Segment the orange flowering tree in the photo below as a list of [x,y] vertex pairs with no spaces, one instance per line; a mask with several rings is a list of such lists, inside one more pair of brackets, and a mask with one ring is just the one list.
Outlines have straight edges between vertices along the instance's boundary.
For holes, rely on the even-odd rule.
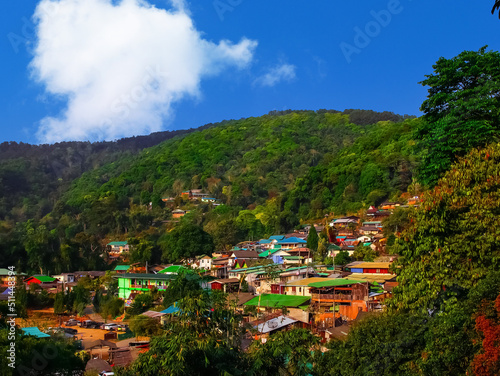
[[492,315],[488,315],[483,311],[476,318],[475,323],[476,331],[482,334],[482,351],[473,358],[472,367],[475,376],[494,376],[500,374],[500,296],[499,294],[495,301],[495,313]]

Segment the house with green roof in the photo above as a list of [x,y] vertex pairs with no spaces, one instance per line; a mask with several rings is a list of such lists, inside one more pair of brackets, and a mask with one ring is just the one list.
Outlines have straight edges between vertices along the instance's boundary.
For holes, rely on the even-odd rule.
[[41,275],[35,275],[25,279],[24,283],[28,286],[32,285],[30,284],[48,285],[52,285],[57,284],[57,280],[56,279],[49,276]]
[[129,265],[117,265],[114,269],[115,272],[120,273],[125,273],[132,267]]
[[10,278],[14,276],[14,277],[19,275],[20,276],[24,276],[27,274],[23,273],[17,273],[16,271],[12,271],[8,269],[2,268],[0,268],[0,287],[7,287],[9,282]]
[[253,297],[254,298],[244,304],[246,306],[256,306],[273,308],[286,307],[290,308],[293,307],[298,307],[304,305],[310,301],[311,297],[297,296],[284,295],[276,294],[264,294]]
[[295,237],[291,237],[278,241],[277,245],[278,244],[281,245],[282,249],[286,250],[298,248],[303,247],[307,244],[307,241],[301,238]]
[[367,312],[369,299],[370,287],[369,282],[346,278],[326,278],[322,281],[316,281],[308,284],[309,290],[311,297],[311,303],[318,312],[328,312],[333,307],[338,307],[338,314],[354,321],[360,311]]
[[124,273],[115,275],[114,278],[117,278],[119,291],[118,294],[119,297],[127,301],[132,293],[136,293],[147,292],[155,288],[159,290],[163,290],[167,288],[170,281],[177,276],[173,274],[156,274],[134,273]]
[[113,241],[109,243],[108,242],[107,246],[110,257],[114,258],[118,257],[124,252],[128,252],[129,250],[129,246],[127,241]]
[[181,265],[172,265],[160,271],[159,274],[174,274],[176,275],[182,271],[186,271],[189,270],[185,267]]

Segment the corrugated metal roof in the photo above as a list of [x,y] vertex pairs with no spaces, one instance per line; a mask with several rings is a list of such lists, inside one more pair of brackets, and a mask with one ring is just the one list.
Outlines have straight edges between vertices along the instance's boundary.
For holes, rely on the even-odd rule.
[[362,280],[366,282],[374,282],[383,283],[387,281],[396,277],[396,275],[392,274],[388,274],[368,273],[353,273],[349,276],[358,280]]
[[140,314],[151,318],[157,318],[165,315],[167,313],[155,311],[153,311],[150,310]]
[[305,303],[310,300],[310,297],[298,296],[289,295],[269,294],[264,294],[255,297],[246,303],[244,305],[253,306],[258,306],[260,300],[260,306],[265,307],[278,307],[282,306],[287,307],[297,307]]
[[283,235],[272,235],[274,236],[270,236],[269,239],[270,240],[281,240],[285,238],[285,236]]
[[317,288],[324,287],[331,287],[348,285],[353,284],[366,283],[367,281],[349,279],[333,278],[327,278],[329,279],[324,279],[324,281],[310,283],[308,286]]
[[159,272],[160,274],[171,273],[177,273],[184,269],[186,269],[184,266],[180,265],[172,265],[164,269]]
[[175,314],[181,311],[180,310],[177,306],[176,308],[176,303],[175,303],[169,307],[161,312],[161,313],[168,314]]
[[[5,276],[12,275],[13,272],[13,275],[17,275],[19,274],[18,273],[14,271],[12,272],[9,270],[5,268],[0,268],[0,276]],[[19,275],[27,275],[24,273],[20,273]]]
[[269,320],[264,323],[257,326],[257,330],[262,334],[270,332],[284,327],[294,323],[298,321],[297,320],[284,316],[279,316],[279,317]]
[[302,244],[306,244],[308,242],[303,239],[295,237],[290,237],[292,238],[289,238],[282,240],[279,241],[278,244],[294,244],[298,243]]
[[311,283],[324,281],[325,279],[326,278],[318,277],[310,277],[312,278],[307,278],[299,280],[287,282],[286,286],[307,286]]
[[159,280],[170,280],[175,278],[175,276],[168,274],[170,275],[160,274],[155,274],[135,273],[122,273],[124,274],[119,274],[113,277],[120,279],[120,278],[129,279],[140,279]]
[[49,276],[35,275],[31,277],[34,278],[40,281],[41,282],[52,282],[56,281],[56,279]]
[[359,268],[366,269],[364,268],[387,269],[391,264],[391,262],[362,262],[354,266],[357,268]]
[[40,331],[38,327],[25,327],[27,328],[22,328],[22,332],[23,330],[24,334],[34,336],[38,338],[44,338],[51,337],[51,336],[47,334]]
[[125,271],[129,269],[130,267],[130,265],[117,265],[114,270],[117,271]]
[[123,246],[128,245],[128,242],[126,241],[114,241],[109,243],[106,245],[113,246]]

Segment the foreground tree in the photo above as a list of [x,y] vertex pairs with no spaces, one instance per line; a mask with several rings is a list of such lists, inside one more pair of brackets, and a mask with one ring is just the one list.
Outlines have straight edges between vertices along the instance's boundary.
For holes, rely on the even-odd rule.
[[[492,9],[491,13],[493,14],[498,10],[500,10],[500,0],[496,0]],[[500,11],[499,13],[499,19],[500,17]]]
[[[476,330],[482,335],[482,352],[476,355],[472,364],[472,367],[476,376],[492,376],[500,374],[500,294],[496,299],[493,306],[495,308],[488,307],[488,301],[483,302],[482,309],[475,321]],[[488,310],[494,312],[487,312]]]
[[169,282],[168,289],[162,291],[163,298],[162,305],[166,308],[178,301],[186,297],[198,296],[202,291],[202,278],[197,274],[191,271],[181,271],[177,276],[177,277]]
[[270,336],[265,344],[255,341],[249,350],[250,364],[252,364],[251,370],[248,374],[261,376],[284,375],[305,376],[311,374],[313,357],[313,352],[319,350],[319,338],[314,335],[307,329],[296,329],[289,331],[279,332]]
[[428,87],[428,99],[423,102],[421,109],[424,113],[425,122],[418,132],[418,138],[422,139],[421,145],[426,151],[420,170],[420,179],[424,184],[433,186],[455,160],[457,156],[463,156],[472,148],[484,146],[488,143],[499,139],[500,133],[500,53],[493,51],[486,51],[486,46],[477,51],[465,51],[452,59],[440,58],[433,67],[435,72],[427,77],[421,84]]
[[444,176],[433,190],[424,195],[419,209],[410,212],[410,226],[404,231],[395,247],[400,256],[397,269],[399,285],[395,290],[390,306],[398,309],[423,311],[441,309],[443,304],[455,302],[468,289],[473,287],[490,272],[498,270],[500,262],[500,250],[498,246],[500,235],[500,150],[500,144],[493,144],[482,150],[475,149],[466,157],[459,159]]
[[352,328],[346,340],[331,340],[327,346],[329,350],[325,354],[319,353],[315,357],[314,375],[348,376],[377,375],[391,376],[398,375],[402,376],[415,375],[413,363],[418,359],[425,343],[425,319],[419,315],[397,314],[395,315],[387,315],[373,316],[358,323]]
[[48,342],[46,338],[39,339],[32,336],[27,336],[18,331],[16,334],[16,347],[15,366],[14,371],[9,365],[8,352],[11,341],[9,338],[9,331],[6,329],[0,329],[0,350],[3,355],[0,360],[0,375],[7,375],[53,376],[69,376],[82,374],[85,366],[82,360],[76,355],[77,349],[76,342],[71,340],[52,338]]
[[120,376],[138,375],[151,376],[169,375],[173,376],[180,375],[246,375],[247,366],[243,358],[243,354],[240,350],[239,346],[243,330],[241,326],[241,317],[228,307],[226,294],[210,293],[204,291],[199,294],[184,298],[179,303],[179,312],[176,319],[168,323],[163,335],[151,339],[149,351],[140,354],[138,359],[126,369],[117,370],[116,374]]

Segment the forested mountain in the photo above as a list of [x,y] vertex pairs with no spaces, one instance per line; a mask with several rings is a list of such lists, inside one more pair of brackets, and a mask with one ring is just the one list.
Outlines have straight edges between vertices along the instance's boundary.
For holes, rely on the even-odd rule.
[[[54,204],[68,188],[73,180],[81,176],[83,172],[98,168],[104,165],[128,156],[133,155],[142,150],[179,135],[190,133],[193,129],[183,130],[158,132],[145,136],[138,136],[122,139],[112,142],[64,142],[53,144],[34,145],[14,142],[5,142],[0,144],[0,192],[2,192],[0,199],[0,219],[10,219],[18,221],[22,221],[32,218],[39,219],[52,210]],[[209,124],[197,129],[205,129],[213,124]]]
[[357,125],[350,122],[350,115],[326,111],[296,111],[291,113],[266,115],[261,117],[230,121],[222,125],[169,140],[126,160],[127,169],[123,169],[123,160],[84,174],[66,194],[63,201],[74,211],[81,212],[95,208],[97,202],[107,199],[109,214],[127,208],[130,200],[135,204],[152,203],[157,206],[162,206],[161,197],[178,194],[185,189],[202,188],[229,205],[252,209],[274,197],[282,196],[287,201],[288,209],[303,218],[314,217],[322,211],[359,209],[362,205],[375,202],[406,190],[411,179],[416,160],[411,154],[411,132],[419,121],[413,119],[398,123],[388,121],[370,125]]
[[[6,142],[0,144],[0,190],[2,194],[0,200],[0,219],[23,221],[30,219],[39,219],[51,211],[57,201],[70,186],[72,181],[80,177],[84,172],[96,170],[103,166],[116,162],[114,166],[109,166],[113,176],[117,176],[121,166],[128,168],[129,158],[142,150],[178,136],[186,135],[196,130],[201,131],[210,127],[224,125],[227,121],[214,124],[210,124],[194,129],[158,132],[145,136],[125,138],[112,142],[63,142],[54,144],[32,145],[24,143]],[[402,121],[405,117],[389,112],[380,112],[348,109],[343,112],[328,110],[321,110],[317,113],[339,113],[349,115],[349,121],[354,124],[365,125],[387,120]],[[194,177],[196,186],[196,175],[203,175],[195,164],[180,179],[184,182]],[[102,175],[97,182],[105,182],[108,176],[105,169],[96,172],[96,176]],[[278,116],[292,113],[291,110],[277,112],[273,111],[269,116]],[[293,138],[300,144],[302,135],[297,133]],[[217,164],[223,164],[227,161],[220,157]],[[248,154],[245,158],[257,158],[260,156]],[[263,172],[270,170],[272,166],[263,166]],[[317,155],[312,161],[317,164]],[[232,169],[232,174],[237,173],[236,169]],[[201,167],[204,171],[207,162]],[[243,146],[239,145],[235,149],[239,149]],[[266,137],[272,137],[272,132]],[[235,187],[235,194],[239,188]],[[216,154],[211,160],[216,159]],[[251,135],[247,133],[242,136]],[[187,150],[184,144],[182,147]]]

